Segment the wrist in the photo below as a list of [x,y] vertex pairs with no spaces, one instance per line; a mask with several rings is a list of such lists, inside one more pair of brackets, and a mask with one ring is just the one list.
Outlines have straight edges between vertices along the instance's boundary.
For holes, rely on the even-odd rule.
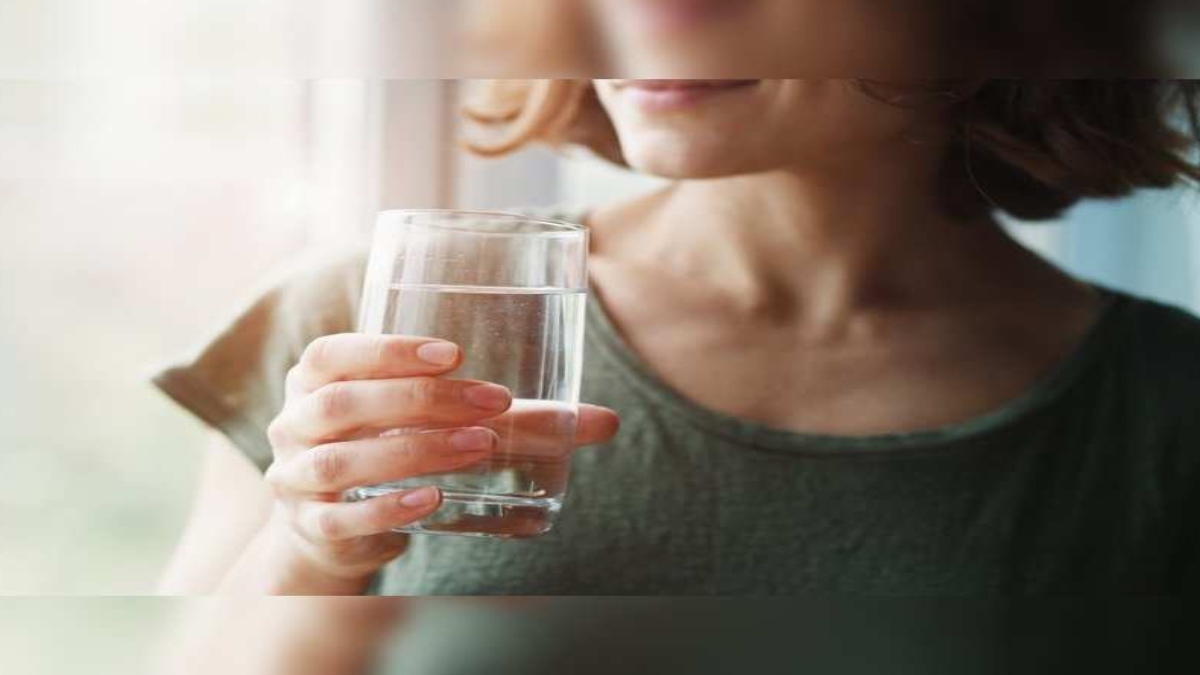
[[305,550],[294,531],[277,517],[272,517],[260,532],[222,585],[222,592],[236,594],[312,596],[361,595],[368,590],[373,575],[349,576],[334,574],[317,563]]

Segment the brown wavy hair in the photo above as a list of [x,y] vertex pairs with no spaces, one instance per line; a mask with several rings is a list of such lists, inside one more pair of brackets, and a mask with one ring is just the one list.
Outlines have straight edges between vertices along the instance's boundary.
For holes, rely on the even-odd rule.
[[[1200,134],[1200,117],[1197,112],[1200,82],[1185,80],[1090,80],[998,79],[975,81],[967,94],[954,94],[946,112],[952,138],[941,171],[940,189],[947,212],[966,219],[997,211],[1025,220],[1052,219],[1083,198],[1120,198],[1143,188],[1168,188],[1183,182],[1200,182],[1200,169],[1191,153]],[[617,136],[589,80],[497,80],[484,82],[463,108],[472,126],[468,149],[489,157],[509,153],[533,142],[582,146],[613,162],[624,164]],[[886,105],[905,105],[903,100],[880,95],[870,81],[850,80],[860,91]],[[929,83],[930,92],[953,92],[945,83]]]

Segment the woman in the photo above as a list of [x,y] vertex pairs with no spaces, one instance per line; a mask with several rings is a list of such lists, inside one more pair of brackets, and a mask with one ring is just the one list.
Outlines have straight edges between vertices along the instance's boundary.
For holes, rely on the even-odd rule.
[[[579,445],[607,444],[574,457],[571,493],[554,533],[522,543],[440,537],[407,538],[389,531],[437,510],[440,494],[429,488],[355,504],[337,503],[339,490],[463,466],[487,456],[494,438],[474,425],[512,402],[502,387],[443,379],[463,357],[457,346],[420,336],[369,337],[351,334],[362,268],[360,255],[324,266],[281,284],[257,302],[192,361],[157,378],[164,390],[225,433],[209,456],[193,518],[162,588],[167,592],[299,594],[773,594],[811,591],[942,594],[1178,593],[1195,587],[1200,573],[1195,514],[1200,426],[1193,412],[1200,393],[1200,322],[1183,312],[1074,280],[1017,244],[996,224],[998,215],[1048,219],[1083,198],[1123,196],[1138,188],[1166,187],[1200,174],[1184,157],[1189,139],[1168,125],[1177,104],[1194,101],[1195,84],[1164,81],[601,80],[496,82],[469,109],[477,124],[505,132],[474,148],[499,154],[536,140],[583,145],[639,171],[674,180],[659,192],[563,218],[584,220],[594,234],[591,308]],[[645,13],[654,3],[610,3],[620,56],[657,65],[736,56],[739,46],[809,4],[763,0],[670,18]],[[859,45],[877,41],[901,70],[927,67],[940,54],[925,25],[908,44],[888,19],[839,3]],[[365,425],[414,426],[432,417],[456,420],[456,432],[353,441],[352,430]]]

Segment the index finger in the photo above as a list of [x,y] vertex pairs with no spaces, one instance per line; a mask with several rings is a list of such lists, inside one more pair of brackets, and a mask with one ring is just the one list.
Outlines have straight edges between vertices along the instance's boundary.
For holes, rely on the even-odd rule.
[[458,367],[462,360],[462,350],[452,343],[432,338],[395,335],[339,334],[319,338],[308,345],[295,368],[288,375],[288,390],[293,393],[309,393],[334,382],[350,380],[386,379],[443,375]]

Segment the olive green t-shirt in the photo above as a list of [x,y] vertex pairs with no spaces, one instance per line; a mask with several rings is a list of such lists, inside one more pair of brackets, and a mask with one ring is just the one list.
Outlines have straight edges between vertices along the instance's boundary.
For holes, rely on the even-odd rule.
[[[845,437],[792,433],[702,408],[666,386],[627,346],[596,299],[589,300],[582,400],[614,408],[623,420],[616,440],[575,454],[567,498],[554,531],[539,539],[518,541],[416,536],[408,553],[380,573],[374,591],[384,594],[655,595],[842,593],[984,595],[1013,594],[1170,594],[1197,591],[1200,580],[1200,320],[1178,309],[1107,290],[1108,306],[1084,340],[1066,360],[1018,399],[984,416],[946,428],[908,434]],[[262,469],[272,460],[264,429],[282,407],[284,375],[313,338],[353,330],[366,258],[360,249],[302,269],[273,285],[189,359],[157,375],[155,383],[180,404],[227,436]]]

